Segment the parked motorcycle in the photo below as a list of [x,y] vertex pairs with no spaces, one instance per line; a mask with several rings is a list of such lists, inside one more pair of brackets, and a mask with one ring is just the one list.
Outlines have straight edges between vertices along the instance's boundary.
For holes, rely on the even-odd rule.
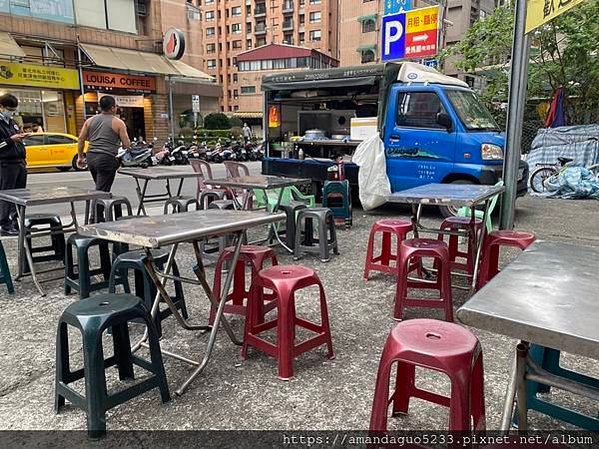
[[129,150],[120,147],[117,153],[117,158],[120,162],[121,166],[126,167],[137,167],[146,168],[154,164],[153,157],[153,149],[151,145],[148,145],[144,142],[140,143],[137,139],[134,139]]

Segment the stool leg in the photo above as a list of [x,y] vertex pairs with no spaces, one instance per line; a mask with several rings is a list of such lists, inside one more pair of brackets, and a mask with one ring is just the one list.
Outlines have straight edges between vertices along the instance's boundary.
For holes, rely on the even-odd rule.
[[408,273],[409,269],[408,267],[410,260],[409,256],[405,256],[404,254],[400,254],[399,260],[395,302],[394,315],[394,319],[398,320],[402,320],[403,316],[403,311],[405,299],[407,295],[408,279]]
[[376,380],[375,389],[370,422],[370,431],[379,431],[383,432],[387,430],[389,394],[389,384],[391,367],[393,362],[389,360],[384,349],[380,362]]
[[468,366],[463,372],[456,372],[451,379],[451,388],[449,418],[449,431],[470,431],[471,427],[470,422],[471,418],[470,407],[470,396],[471,374]]
[[319,283],[320,297],[321,319],[322,332],[327,336],[327,341],[328,359],[334,359],[335,357],[333,346],[329,320],[328,309],[326,301],[326,296],[323,285]]
[[112,327],[114,354],[118,369],[120,380],[129,379],[134,379],[134,373],[132,359],[130,338],[129,335],[128,326],[126,322],[119,324]]
[[161,352],[157,332],[153,322],[152,321],[147,312],[145,312],[144,320],[148,329],[148,342],[152,367],[154,375],[158,378],[158,385],[162,402],[165,403],[171,399],[167,381]]
[[[321,262],[328,262],[330,259],[329,244],[329,240],[327,235],[328,221],[318,221],[318,239],[320,254]],[[334,226],[334,219],[333,221],[333,228]]]
[[415,365],[399,361],[398,360],[395,391],[393,395],[393,415],[402,414],[408,414],[410,399],[413,393],[415,386]]
[[56,342],[56,364],[55,387],[55,402],[54,407],[55,413],[59,412],[60,407],[65,405],[65,398],[58,393],[58,383],[67,381],[70,372],[69,361],[69,355],[68,334],[67,323],[60,321],[58,328]]
[[300,216],[297,218],[296,227],[295,241],[294,250],[294,260],[299,260],[301,255],[300,247],[302,240],[302,233],[303,235],[302,229],[306,230],[303,225],[306,221],[305,222],[305,217]]
[[[374,246],[375,236],[376,234],[373,229],[370,233],[368,242],[366,259],[364,268],[364,272],[363,277],[366,282],[369,278],[370,266],[373,260]],[[384,239],[384,233],[383,236]]]
[[453,306],[452,297],[451,274],[451,263],[443,264],[442,260],[439,260],[439,269],[438,273],[440,284],[440,297],[442,297],[444,302],[444,308],[445,320],[449,322],[453,322]]
[[108,282],[110,278],[111,264],[109,245],[106,241],[99,244],[100,264],[103,276],[104,281]]
[[471,400],[471,413],[473,420],[473,431],[482,431],[486,430],[485,404],[484,393],[483,355],[481,350],[477,358],[473,368],[470,396]]
[[90,329],[89,333],[84,330],[83,335],[84,361],[85,383],[85,394],[87,417],[88,434],[90,438],[98,438],[104,436],[106,432],[105,408],[106,386],[103,352],[101,334],[97,334],[95,329]]
[[84,299],[90,297],[90,289],[91,277],[89,273],[90,270],[89,265],[89,259],[87,251],[80,249],[78,252],[78,273],[79,291],[79,295],[80,299]]
[[338,244],[338,240],[337,240],[335,223],[334,218],[335,217],[331,216],[331,220],[328,222],[328,226],[330,233],[330,242],[332,245],[333,250],[333,254],[338,255],[339,255]]
[[71,292],[71,286],[68,284],[67,279],[71,279],[74,277],[73,262],[73,247],[71,244],[67,244],[65,255],[65,277],[64,294],[68,296]]
[[488,279],[489,280],[499,273],[499,252],[500,246],[496,244],[490,246],[489,251]]
[[[180,310],[183,318],[188,319],[189,317],[186,305],[183,289],[182,282],[180,281],[174,281],[175,293],[176,303]],[[175,261],[173,261],[172,272],[173,270],[173,275],[179,277],[180,273],[177,265]]]
[[277,292],[278,300],[277,334],[278,360],[278,375],[281,380],[289,380],[293,378],[294,374],[293,368],[295,333],[295,320],[294,322],[295,306],[294,295],[292,291],[285,290]]

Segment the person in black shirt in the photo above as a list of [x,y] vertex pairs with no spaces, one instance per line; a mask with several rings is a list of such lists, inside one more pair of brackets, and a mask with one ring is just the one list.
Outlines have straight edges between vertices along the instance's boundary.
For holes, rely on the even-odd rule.
[[[26,151],[22,140],[30,134],[22,133],[18,125],[13,119],[18,107],[18,99],[14,96],[10,94],[5,94],[0,97],[0,190],[7,190],[26,187],[27,176],[26,163]],[[14,204],[3,201],[0,201],[0,235],[5,236],[18,235],[16,208]]]

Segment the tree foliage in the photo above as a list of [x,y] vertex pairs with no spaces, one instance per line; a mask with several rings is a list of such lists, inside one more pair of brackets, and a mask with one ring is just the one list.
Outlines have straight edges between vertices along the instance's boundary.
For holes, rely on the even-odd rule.
[[[599,119],[599,19],[599,0],[585,0],[584,2],[532,32],[529,72],[528,93],[529,97],[550,98],[554,90],[560,87],[565,88],[568,100],[565,106],[571,123],[588,123]],[[469,72],[477,72],[486,76],[488,83],[482,94],[483,99],[489,102],[507,102],[508,89],[509,63],[513,38],[514,12],[512,5],[496,8],[493,14],[475,23],[462,41],[446,50],[440,57],[457,56],[456,67]]]
[[230,120],[225,114],[221,113],[212,113],[207,115],[204,119],[204,127],[207,129],[212,129],[216,130],[221,129],[230,129],[231,127]]

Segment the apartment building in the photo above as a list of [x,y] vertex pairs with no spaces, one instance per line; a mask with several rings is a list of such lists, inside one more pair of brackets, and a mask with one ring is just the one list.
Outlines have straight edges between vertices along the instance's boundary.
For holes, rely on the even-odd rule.
[[[340,5],[340,44],[339,51],[341,66],[347,66],[381,62],[381,18],[384,13],[386,0],[341,0]],[[475,21],[491,13],[495,7],[494,0],[448,0],[445,4],[445,19],[442,41],[446,45],[453,45],[462,38]],[[444,71],[447,75],[458,76],[473,85],[477,83],[473,76],[461,73],[455,66],[455,58],[451,58],[445,62]],[[439,3],[432,0],[413,0],[412,5],[413,10]]]
[[[171,116],[179,122],[170,109],[169,94],[174,98],[177,94],[176,89],[199,91],[212,81],[209,76],[185,62],[167,59],[163,53],[163,34],[169,23],[168,19],[163,20],[166,11],[189,34],[187,5],[185,0],[180,0],[180,11],[176,12],[173,6],[157,0],[7,0],[0,3],[0,91],[13,93],[20,99],[20,116],[23,123],[38,123],[47,131],[77,134],[85,118],[98,112],[98,99],[105,94],[116,96],[120,116],[125,122],[132,136],[165,138],[171,131]],[[190,43],[191,51],[187,61],[199,65],[202,58],[194,60],[194,44]],[[217,98],[221,91],[209,93]]]
[[[338,59],[338,0],[232,0],[228,1],[210,0],[191,0],[191,3],[201,9],[203,32],[203,41],[204,71],[216,77],[217,82],[223,86],[222,110],[226,112],[249,111],[261,111],[261,105],[242,99],[244,95],[255,96],[255,92],[260,90],[259,83],[245,84],[241,83],[237,57],[242,53],[269,44],[276,44],[313,49],[327,57]],[[275,67],[265,70],[278,71]]]

